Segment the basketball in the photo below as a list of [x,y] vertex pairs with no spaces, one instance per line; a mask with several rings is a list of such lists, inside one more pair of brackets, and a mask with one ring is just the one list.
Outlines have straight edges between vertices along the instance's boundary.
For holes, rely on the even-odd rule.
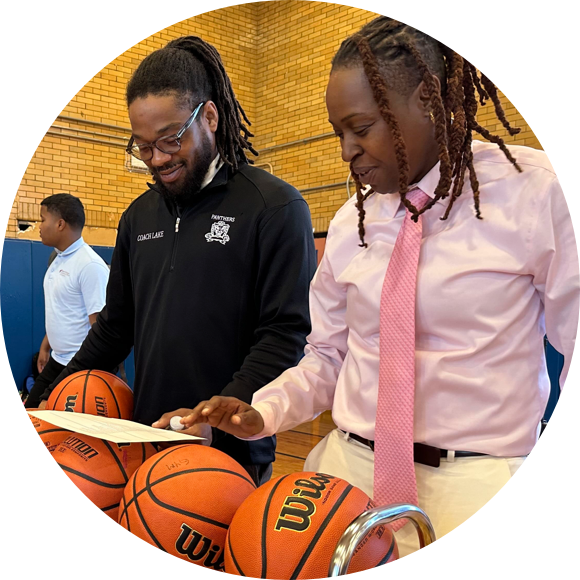
[[41,424],[44,423],[49,424],[45,422],[47,421],[42,421],[36,417],[33,417],[30,413],[30,411],[40,411],[43,409],[26,409],[24,412],[24,417],[30,424],[30,425],[34,431],[37,431]]
[[[360,489],[337,477],[313,472],[301,472],[276,478],[258,488],[240,507],[233,519],[227,535],[225,554],[225,571],[231,574],[259,578],[283,579],[298,578],[309,579],[327,577],[332,556],[343,533],[353,520],[362,513],[375,506],[371,499]],[[370,531],[359,544],[349,566],[349,573],[370,569],[398,558],[398,550],[391,529],[387,526],[380,526]]]
[[126,485],[130,477],[141,464],[157,452],[156,448],[150,443],[112,443],[105,440],[69,432],[67,437],[61,442],[53,452],[53,456],[59,465],[67,475],[88,498],[104,512],[116,521],[117,520],[119,503]]
[[46,409],[51,410],[79,412],[99,416],[132,420],[133,404],[133,393],[126,383],[114,374],[99,370],[84,370],[73,374],[66,378],[54,388],[47,402]]
[[159,453],[144,463],[132,476],[125,490],[119,510],[119,523],[135,535],[164,551],[187,561],[216,570],[223,571],[223,551],[227,530],[236,511],[242,503],[255,489],[255,485],[245,469],[229,456],[214,448],[192,444],[175,446]]
[[63,429],[31,415],[29,416],[36,431],[48,450],[52,453],[57,446],[71,433],[70,431]]
[[52,452],[68,437],[73,434],[71,432],[49,424],[44,422],[46,426],[43,428],[35,429],[39,439],[43,442],[46,449],[52,456]]

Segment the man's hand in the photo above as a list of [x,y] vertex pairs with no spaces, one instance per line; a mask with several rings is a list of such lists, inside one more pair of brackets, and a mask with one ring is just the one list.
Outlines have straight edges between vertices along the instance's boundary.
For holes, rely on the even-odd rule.
[[40,410],[45,409],[45,408],[47,404],[47,399],[40,401],[38,408]]
[[[206,424],[196,424],[191,426],[184,426],[184,429],[179,431],[179,433],[184,433],[193,436],[205,438],[207,440],[199,441],[191,441],[194,443],[211,446],[212,438],[212,433],[211,426]],[[157,428],[164,429],[169,426],[171,418],[175,416],[182,417],[191,413],[192,409],[181,408],[175,411],[166,413],[157,421],[152,424],[152,427]],[[183,444],[187,441],[177,441],[179,442],[163,443],[158,443],[159,448],[166,448],[173,445]]]
[[39,373],[41,373],[48,362],[50,357],[50,345],[48,341],[46,334],[43,340],[39,349],[39,353],[37,361],[37,368]]
[[40,372],[41,374],[49,360],[50,354],[39,351],[39,355],[37,361],[37,367],[39,374]]
[[206,423],[225,432],[240,438],[246,438],[260,433],[264,428],[264,421],[259,412],[245,402],[233,397],[214,396],[208,401],[203,401],[188,414],[183,416],[181,422],[187,428],[197,424]]

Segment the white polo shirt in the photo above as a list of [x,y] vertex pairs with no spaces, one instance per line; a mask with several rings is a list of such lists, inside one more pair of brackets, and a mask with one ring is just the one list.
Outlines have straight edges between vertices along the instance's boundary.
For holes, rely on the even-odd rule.
[[56,250],[57,255],[44,276],[45,320],[46,333],[52,350],[51,355],[54,360],[63,365],[67,365],[79,349],[90,328],[88,315],[100,312],[105,304],[106,290],[110,270],[102,259],[81,237],[64,251]]

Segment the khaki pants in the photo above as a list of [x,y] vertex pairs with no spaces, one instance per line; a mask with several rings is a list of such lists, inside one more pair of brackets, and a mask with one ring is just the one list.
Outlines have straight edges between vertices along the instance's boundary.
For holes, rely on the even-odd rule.
[[[434,528],[436,538],[440,538],[461,524],[488,502],[505,484],[517,470],[524,461],[524,457],[506,458],[482,456],[480,457],[458,458],[451,462],[443,460],[439,468],[435,468],[416,463],[415,468],[417,482],[419,506],[428,516]],[[304,465],[304,471],[316,471],[339,477],[360,488],[372,498],[373,491],[374,452],[364,445],[347,437],[342,431],[334,430],[325,437],[309,454]],[[408,523],[395,533],[401,558],[419,549],[419,544],[417,534],[412,523]]]

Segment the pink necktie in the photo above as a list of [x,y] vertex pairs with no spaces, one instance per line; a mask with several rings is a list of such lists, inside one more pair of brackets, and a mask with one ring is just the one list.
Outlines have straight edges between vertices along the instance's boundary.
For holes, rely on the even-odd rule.
[[[378,396],[375,429],[374,498],[375,504],[383,506],[396,503],[418,504],[413,455],[414,394],[415,388],[415,302],[417,270],[422,234],[422,220],[420,215],[417,224],[411,220],[412,214],[407,210],[394,247],[382,288],[380,308],[380,351]],[[417,209],[421,209],[430,199],[423,191],[416,189],[407,194],[407,198]],[[400,528],[406,520],[398,520],[393,526],[394,530]]]

